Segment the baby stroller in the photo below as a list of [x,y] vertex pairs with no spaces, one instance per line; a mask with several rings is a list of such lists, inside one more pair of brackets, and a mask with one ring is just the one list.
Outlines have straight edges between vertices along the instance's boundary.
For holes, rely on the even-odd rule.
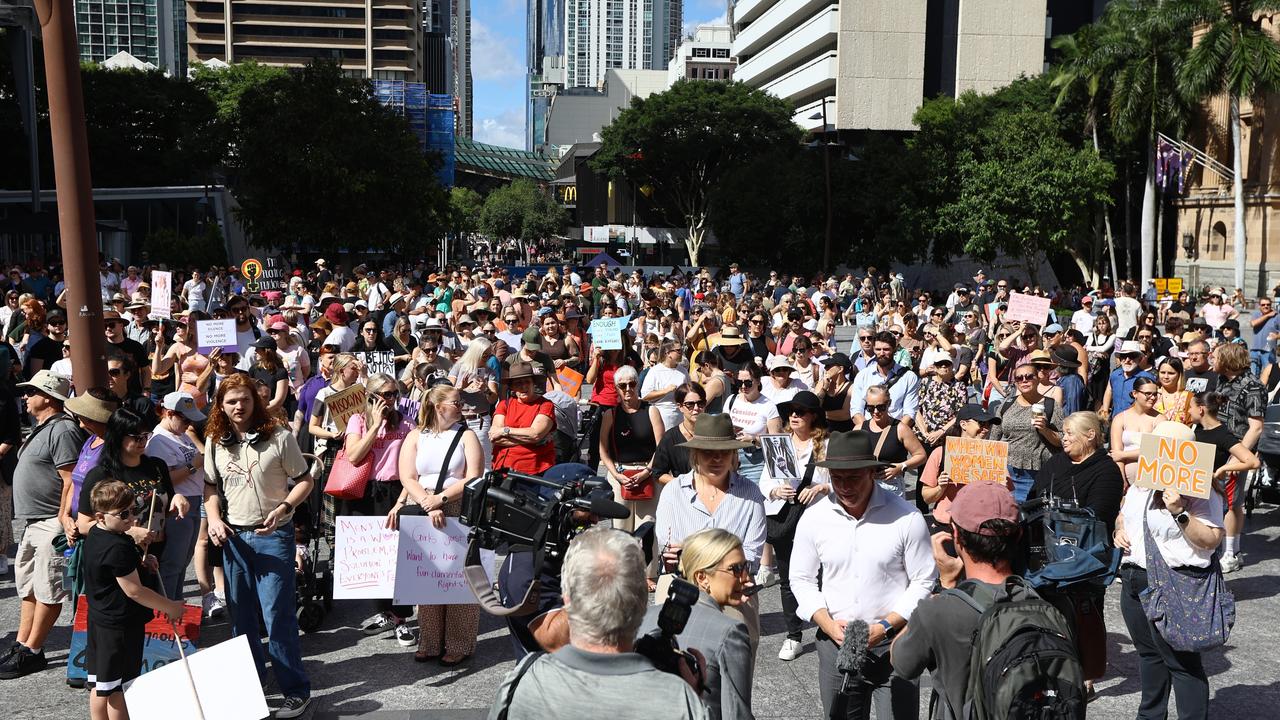
[[300,630],[309,633],[318,629],[328,611],[332,608],[333,592],[333,549],[326,540],[326,529],[322,509],[323,488],[321,484],[324,468],[324,462],[316,455],[304,454],[311,464],[311,476],[316,482],[310,498],[302,503],[294,517],[296,552],[296,612]]

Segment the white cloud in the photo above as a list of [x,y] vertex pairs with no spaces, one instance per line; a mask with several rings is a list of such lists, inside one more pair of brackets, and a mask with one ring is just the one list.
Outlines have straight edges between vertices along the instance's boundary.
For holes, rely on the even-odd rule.
[[475,125],[474,130],[475,139],[481,142],[506,147],[521,149],[525,148],[525,119],[522,110],[512,109],[503,112],[496,117],[489,117],[479,118]]
[[508,79],[523,76],[525,72],[524,63],[513,49],[520,45],[514,39],[495,32],[487,25],[473,20],[471,41],[472,73],[474,78],[482,80]]
[[700,19],[689,20],[684,23],[683,28],[684,36],[687,37],[693,35],[698,25],[725,25],[728,23],[726,10],[717,16],[709,19]]

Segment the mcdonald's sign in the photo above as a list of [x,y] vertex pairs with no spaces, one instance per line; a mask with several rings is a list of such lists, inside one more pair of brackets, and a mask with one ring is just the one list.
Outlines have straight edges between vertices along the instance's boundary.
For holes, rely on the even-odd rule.
[[577,201],[577,190],[576,185],[568,185],[566,186],[559,186],[557,189],[558,200],[565,205],[575,205]]

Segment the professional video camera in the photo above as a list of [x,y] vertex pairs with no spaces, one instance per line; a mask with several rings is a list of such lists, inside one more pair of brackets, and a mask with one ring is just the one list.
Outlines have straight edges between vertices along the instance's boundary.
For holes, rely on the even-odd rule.
[[562,482],[503,469],[491,471],[467,483],[464,489],[460,521],[471,528],[465,576],[482,607],[489,613],[502,616],[528,614],[536,607],[538,582],[531,584],[522,602],[515,608],[505,607],[498,599],[480,561],[480,549],[495,550],[504,545],[508,551],[533,551],[535,578],[548,557],[562,559],[572,538],[599,518],[620,519],[630,516],[628,508],[613,501],[611,488],[606,479],[594,477]]
[[699,590],[687,581],[677,578],[672,582],[658,618],[658,628],[638,639],[634,648],[636,652],[645,656],[657,669],[676,675],[680,675],[679,661],[683,658],[694,678],[701,679],[702,675],[697,656],[680,649],[675,637],[683,632],[699,596]]

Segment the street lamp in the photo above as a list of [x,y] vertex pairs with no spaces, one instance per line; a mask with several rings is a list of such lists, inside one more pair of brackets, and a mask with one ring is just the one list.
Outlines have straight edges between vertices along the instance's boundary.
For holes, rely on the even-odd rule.
[[1184,232],[1182,236],[1182,245],[1186,258],[1190,260],[1195,258],[1197,249],[1194,235],[1189,232]]
[[821,101],[821,112],[810,116],[809,120],[816,120],[821,119],[822,123],[825,190],[826,210],[823,261],[823,271],[827,272],[831,267],[831,254],[833,215],[832,188],[830,164],[830,150],[832,143],[826,142],[825,137],[828,127],[826,109],[827,102],[824,96]]

